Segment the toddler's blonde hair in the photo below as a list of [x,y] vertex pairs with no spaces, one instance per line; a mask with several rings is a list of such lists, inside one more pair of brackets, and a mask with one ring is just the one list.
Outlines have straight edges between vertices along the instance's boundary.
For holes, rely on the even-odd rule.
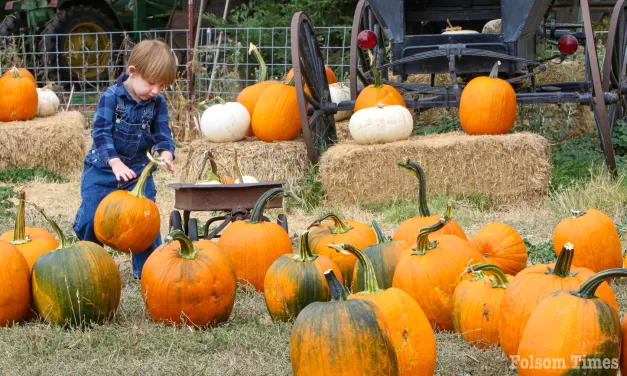
[[159,83],[165,85],[171,85],[175,82],[177,69],[174,57],[170,48],[165,42],[158,40],[143,40],[132,49],[128,62],[128,66],[134,65],[137,74],[147,81]]

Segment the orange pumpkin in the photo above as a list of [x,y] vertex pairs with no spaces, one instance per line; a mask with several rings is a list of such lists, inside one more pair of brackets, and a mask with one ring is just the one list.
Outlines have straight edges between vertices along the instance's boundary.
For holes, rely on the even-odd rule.
[[621,375],[627,375],[627,313],[623,318],[621,324],[622,338],[621,343],[623,344],[621,348],[620,363],[620,369]]
[[589,209],[585,211],[574,211],[572,217],[563,219],[554,229],[553,242],[557,256],[566,242],[572,243],[577,250],[572,263],[579,267],[584,267],[596,272],[612,268],[619,268],[623,266],[623,259],[619,234],[612,220],[604,213],[595,209]]
[[407,106],[403,97],[397,89],[390,85],[381,83],[381,77],[379,72],[374,63],[374,58],[370,49],[368,52],[373,63],[371,64],[375,82],[373,84],[366,87],[358,94],[354,107],[354,113],[362,109],[373,107],[380,103],[384,105],[399,105],[405,107]]
[[134,188],[131,192],[121,189],[111,192],[98,205],[94,218],[94,232],[99,241],[120,252],[136,254],[145,251],[157,238],[160,228],[160,216],[158,208],[155,202],[145,196],[144,191],[144,186],[156,163],[151,160],[143,170]]
[[250,220],[239,220],[232,222],[226,227],[218,241],[218,246],[229,256],[235,267],[237,278],[249,283],[259,292],[263,292],[265,275],[273,262],[284,254],[292,252],[292,244],[288,233],[277,223],[263,221],[263,210],[267,202],[278,195],[283,195],[296,198],[291,192],[281,188],[273,188],[261,195],[251,212]]
[[369,258],[359,249],[349,244],[328,245],[343,253],[347,252],[353,255],[358,259],[358,263],[364,271],[365,286],[362,292],[354,293],[347,299],[361,299],[371,301],[379,308],[390,327],[390,337],[395,350],[398,362],[400,376],[421,375],[433,375],[436,363],[436,342],[430,322],[416,301],[404,291],[393,287],[385,289],[380,289],[373,266]]
[[[236,101],[242,104],[248,111],[251,117],[252,118],[256,105],[263,92],[276,81],[267,81],[267,68],[263,58],[254,44],[250,43],[249,54],[253,53],[260,65],[260,70],[258,82],[245,88],[238,94]],[[251,126],[249,129],[248,136],[253,136],[254,133]]]
[[451,316],[452,304],[451,298],[457,285],[460,281],[460,276],[470,262],[476,263],[484,262],[483,256],[466,240],[454,235],[440,235],[434,236],[430,239],[431,234],[443,227],[450,219],[450,205],[443,219],[431,226],[423,229],[420,234],[415,248],[408,249],[398,263],[393,280],[393,286],[406,292],[416,300],[436,330],[453,330],[453,324]]
[[513,126],[516,119],[517,104],[516,94],[512,86],[505,80],[498,78],[498,70],[501,62],[496,62],[488,78],[484,76],[472,79],[466,86],[462,92],[460,99],[459,114],[461,127],[467,133],[472,135],[485,134],[495,135],[508,133]]
[[0,236],[0,241],[8,242],[14,245],[24,256],[30,271],[31,271],[36,260],[42,255],[58,247],[59,243],[50,232],[42,228],[25,227],[25,193],[22,189],[19,193],[19,200],[14,231],[9,231]]
[[339,267],[326,256],[312,254],[308,244],[308,233],[304,232],[300,238],[299,253],[295,255],[291,254],[286,254],[276,259],[265,274],[264,283],[264,297],[268,311],[273,320],[280,320],[285,322],[295,319],[302,310],[311,303],[317,301],[324,302],[329,301],[331,297],[329,287],[324,276],[324,271],[332,269],[342,284],[343,281]]
[[[500,343],[503,350],[508,357],[517,355],[520,341],[530,316],[541,300],[559,290],[578,290],[584,282],[594,274],[590,269],[576,267],[571,268],[575,249],[571,243],[565,243],[556,263],[534,265],[522,270],[509,284],[501,301],[501,316],[499,320],[499,329]],[[618,313],[618,305],[613,292],[608,283],[603,283],[596,291],[597,296],[609,303]]]
[[[533,311],[524,330],[518,350],[520,357],[517,361],[519,376],[544,375],[616,375],[619,367],[619,359],[621,351],[621,326],[619,314],[609,303],[595,295],[595,291],[608,279],[627,276],[627,269],[613,268],[595,274],[585,281],[580,288],[554,292],[542,300]],[[540,367],[535,366],[533,359],[550,360],[550,362],[543,361]]]
[[271,85],[262,93],[255,107],[251,121],[251,126],[255,136],[264,142],[285,141],[294,139],[301,132],[301,125],[296,90],[292,81],[288,84],[278,82]]
[[[17,70],[22,77],[25,78],[31,79],[36,86],[37,86],[36,80],[35,79],[31,72],[24,68],[23,68],[15,66],[13,68],[17,69]],[[1,76],[12,76],[14,73],[13,69],[9,69]]]
[[152,320],[172,325],[189,325],[203,327],[226,321],[229,317],[234,306],[237,284],[234,266],[217,244],[209,240],[191,241],[181,230],[174,230],[165,239],[164,245],[151,254],[143,267],[141,282],[142,294],[147,310]]
[[10,286],[10,288],[3,288],[0,294],[0,327],[11,327],[15,322],[19,322],[25,320],[31,296],[30,269],[23,254],[13,245],[4,241],[0,241],[0,284],[6,287]]
[[[485,348],[499,343],[498,322],[500,315],[500,304],[506,288],[513,276],[507,275],[495,264],[480,263],[470,266],[469,269],[475,277],[469,278],[470,274],[466,275],[463,280],[456,287],[452,297],[452,316],[454,331],[462,334],[466,341],[479,348]],[[488,277],[484,272],[492,273],[492,277]]]
[[[396,230],[392,238],[394,240],[404,240],[410,244],[415,244],[416,240],[422,229],[433,225],[440,221],[440,215],[438,214],[431,216],[427,203],[426,184],[426,180],[424,172],[421,166],[407,157],[406,160],[396,164],[406,169],[418,178],[419,187],[418,191],[419,205],[419,216],[410,218],[402,222]],[[451,218],[444,227],[432,234],[437,235],[450,234],[458,236],[467,241],[467,237],[460,225],[455,219]]]
[[360,299],[348,299],[346,291],[332,271],[328,270],[324,273],[331,291],[332,298],[331,302],[314,302],[303,309],[293,325],[290,340],[290,357],[293,376],[304,376],[332,375],[337,376],[364,376],[368,375],[387,376],[399,376],[398,362],[390,336],[390,328],[380,309],[371,301]]
[[[345,286],[350,287],[353,279],[353,272],[356,261],[356,257],[350,254],[342,254],[329,247],[328,244],[336,243],[348,243],[360,248],[365,248],[376,243],[376,234],[372,228],[366,224],[358,221],[348,219],[343,220],[334,214],[329,213],[313,222],[308,226],[309,232],[309,246],[313,253],[327,256],[338,265],[341,271]],[[324,221],[331,218],[332,222]]]
[[[337,82],[337,78],[333,70],[329,67],[325,65],[325,72],[328,83],[330,85]],[[285,79],[284,83],[289,83],[293,78],[294,74],[294,70],[292,67],[288,72]],[[307,90],[306,83],[305,85],[305,89]]]
[[[373,220],[372,225],[378,242],[363,249],[363,253],[367,256],[373,266],[377,281],[382,288],[386,289],[392,287],[392,283],[395,269],[399,259],[404,255],[404,251],[411,247],[409,243],[403,240],[392,240],[386,237],[379,226],[377,222]],[[352,288],[352,292],[359,292],[364,290],[365,286],[365,272],[359,262],[354,265]]]
[[470,243],[474,245],[484,256],[487,263],[494,263],[506,274],[514,275],[526,268],[528,257],[525,244],[522,238],[515,229],[508,225],[503,223],[492,223],[485,226],[469,238]]
[[0,79],[0,103],[3,103],[0,107],[0,121],[5,122],[30,120],[34,118],[38,107],[38,100],[37,85],[32,77],[24,76],[17,67],[13,67],[10,71],[2,75]]

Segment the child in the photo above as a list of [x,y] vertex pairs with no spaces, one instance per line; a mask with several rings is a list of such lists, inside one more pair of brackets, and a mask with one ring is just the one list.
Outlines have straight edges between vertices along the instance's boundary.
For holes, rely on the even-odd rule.
[[[172,139],[166,102],[160,93],[164,86],[173,84],[176,76],[176,64],[169,46],[163,42],[155,40],[144,40],[135,46],[130,55],[126,72],[119,77],[117,84],[108,88],[101,96],[94,119],[92,135],[93,143],[84,160],[84,167],[81,179],[81,205],[77,212],[73,228],[80,240],[87,240],[101,244],[94,234],[94,215],[99,204],[106,195],[118,189],[132,190],[135,184],[132,180],[140,175],[142,170],[149,162],[146,153],[153,147],[170,172],[174,173],[173,163],[175,147]],[[151,246],[143,252],[132,255],[132,267],[135,278],[141,278],[142,268],[148,256],[162,243],[160,234]],[[145,195],[155,202],[156,188],[151,175],[145,186]]]

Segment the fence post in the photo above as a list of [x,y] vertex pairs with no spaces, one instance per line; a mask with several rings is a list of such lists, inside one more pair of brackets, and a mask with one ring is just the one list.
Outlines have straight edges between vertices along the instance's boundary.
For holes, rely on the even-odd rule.
[[[188,27],[187,70],[188,99],[188,113],[193,115],[193,109],[195,106],[195,97],[192,63],[195,51],[193,50],[194,42],[193,36],[194,26],[193,18],[194,12],[194,0],[188,0]],[[190,115],[189,117],[188,132],[189,136],[193,130],[193,123]]]

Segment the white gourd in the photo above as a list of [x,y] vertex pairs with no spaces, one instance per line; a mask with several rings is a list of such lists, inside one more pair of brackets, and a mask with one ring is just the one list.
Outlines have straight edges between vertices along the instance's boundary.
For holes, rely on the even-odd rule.
[[241,104],[237,102],[228,102],[221,104],[216,104],[206,109],[203,113],[200,122],[201,133],[208,139],[213,142],[233,142],[242,140],[247,134],[250,127],[250,115],[247,109]]
[[38,100],[38,104],[36,113],[35,117],[45,117],[50,116],[56,114],[60,105],[60,101],[55,92],[51,90],[50,85],[47,85],[42,88],[37,88]]
[[349,124],[349,131],[353,139],[360,144],[366,144],[385,143],[407,139],[411,135],[413,128],[413,119],[409,110],[403,106],[397,105],[390,105],[386,106],[379,102],[376,106],[362,109],[354,113],[351,118]]
[[[343,83],[338,82],[329,85],[330,95],[331,99],[334,103],[338,104],[343,101],[349,101],[351,97],[350,96],[350,87]],[[351,115],[351,111],[338,111],[334,116],[335,121],[341,121],[350,117]]]

